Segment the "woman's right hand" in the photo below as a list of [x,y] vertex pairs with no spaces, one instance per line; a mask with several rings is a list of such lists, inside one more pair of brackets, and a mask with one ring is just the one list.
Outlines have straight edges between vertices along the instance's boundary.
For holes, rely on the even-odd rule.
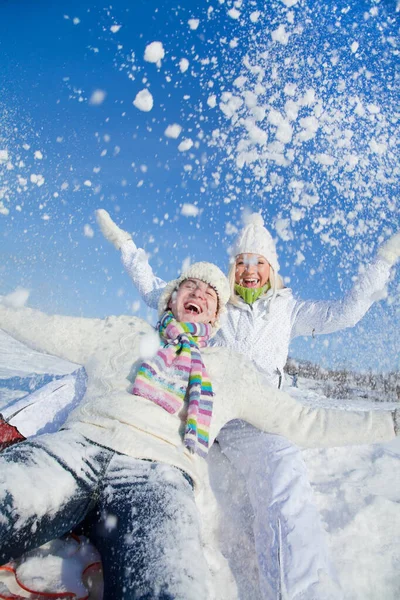
[[102,209],[98,209],[96,212],[96,219],[99,226],[105,238],[115,246],[115,248],[119,250],[122,246],[125,243],[129,240],[133,242],[131,234],[130,234],[119,227],[116,224],[111,218],[109,214],[106,210]]

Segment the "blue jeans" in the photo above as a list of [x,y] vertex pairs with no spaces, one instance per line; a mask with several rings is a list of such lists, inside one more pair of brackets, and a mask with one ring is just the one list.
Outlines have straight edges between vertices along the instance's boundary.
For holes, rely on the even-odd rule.
[[0,565],[64,534],[86,519],[91,539],[101,553],[104,576],[104,599],[109,600],[131,600],[206,598],[207,570],[201,549],[199,521],[190,478],[177,468],[160,463],[131,458],[95,444],[78,434],[67,430],[52,434],[48,434],[12,447],[0,454]]

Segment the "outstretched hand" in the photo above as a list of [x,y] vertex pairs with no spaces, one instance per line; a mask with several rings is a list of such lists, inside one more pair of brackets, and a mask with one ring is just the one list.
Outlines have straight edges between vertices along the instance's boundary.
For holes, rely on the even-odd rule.
[[396,263],[400,257],[400,231],[392,236],[379,248],[378,253],[379,255],[392,265]]
[[105,238],[115,246],[115,248],[119,250],[123,244],[129,240],[133,240],[130,234],[119,227],[116,224],[111,218],[109,214],[106,210],[102,209],[98,209],[96,212],[96,219],[99,226]]

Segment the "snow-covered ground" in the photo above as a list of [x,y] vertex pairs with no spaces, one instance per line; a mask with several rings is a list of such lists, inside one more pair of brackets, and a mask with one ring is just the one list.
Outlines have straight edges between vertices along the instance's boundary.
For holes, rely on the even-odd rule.
[[[397,600],[400,596],[400,437],[391,443],[369,446],[303,450],[303,454],[315,494],[315,498],[327,532],[330,550],[346,600]],[[81,397],[84,389],[84,375],[78,365],[32,351],[0,331],[0,394],[1,412],[23,431],[24,435],[31,435],[35,431],[54,430]],[[252,512],[243,481],[215,445],[211,451],[210,481],[219,501],[219,507],[213,511],[214,524],[207,524],[207,530],[214,527],[218,530],[219,548],[227,560],[224,568],[215,548],[207,545],[206,553],[215,576],[216,600],[257,600],[261,598],[258,586],[252,527]],[[333,407],[393,410],[394,403],[373,404],[356,398],[344,400],[324,398],[315,391],[315,383],[299,377],[299,387],[288,390],[302,402]],[[78,567],[64,552],[64,559],[58,562],[60,574],[68,578],[68,564],[72,574]],[[31,572],[47,572],[48,565],[41,568],[36,562]],[[25,575],[29,579],[29,568],[25,567]]]

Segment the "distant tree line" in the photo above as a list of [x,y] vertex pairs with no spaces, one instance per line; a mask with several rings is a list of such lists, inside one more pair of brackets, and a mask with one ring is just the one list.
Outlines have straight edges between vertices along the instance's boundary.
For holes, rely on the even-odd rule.
[[357,395],[361,398],[366,398],[377,401],[400,401],[400,371],[393,371],[385,373],[378,373],[371,370],[364,372],[357,372],[342,368],[337,370],[324,368],[319,365],[309,361],[297,360],[289,357],[285,367],[285,372],[292,377],[296,376],[316,380],[323,381],[321,392],[328,397],[345,398]]

